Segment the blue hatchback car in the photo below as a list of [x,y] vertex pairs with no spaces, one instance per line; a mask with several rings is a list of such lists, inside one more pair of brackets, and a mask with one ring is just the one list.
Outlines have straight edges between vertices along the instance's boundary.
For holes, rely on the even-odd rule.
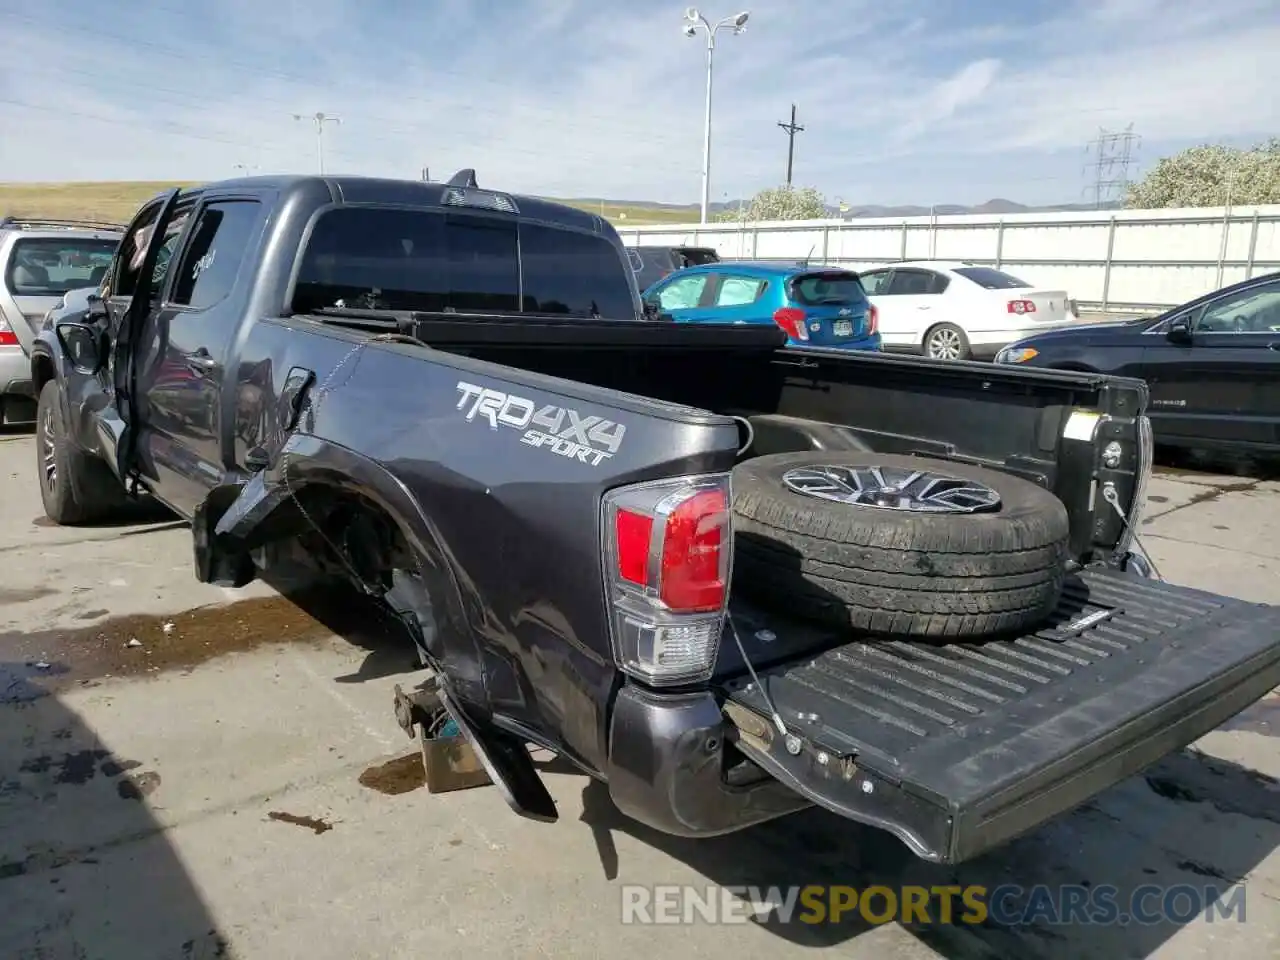
[[646,304],[679,322],[775,324],[788,334],[788,345],[795,346],[879,351],[882,347],[876,308],[871,304],[856,273],[843,269],[784,264],[718,262],[684,268],[668,275],[645,290],[642,297]]

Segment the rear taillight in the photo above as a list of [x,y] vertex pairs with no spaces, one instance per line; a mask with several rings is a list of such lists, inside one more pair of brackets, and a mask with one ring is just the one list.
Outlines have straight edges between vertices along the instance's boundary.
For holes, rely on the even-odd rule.
[[0,317],[0,346],[14,346],[19,345],[19,340],[6,320]]
[[1024,314],[1035,313],[1037,308],[1033,301],[1022,299],[1008,301],[1007,312],[1013,314]]
[[606,494],[603,504],[604,553],[614,655],[620,668],[648,684],[665,685],[701,682],[710,676],[717,656],[729,592],[732,554],[731,492],[728,473],[697,477],[685,477],[624,487]]
[[878,308],[874,305],[870,305],[867,314],[867,335],[870,336],[878,333]]
[[785,307],[777,310],[773,316],[774,323],[793,339],[805,341],[809,339],[805,324],[806,316],[803,310],[792,307]]

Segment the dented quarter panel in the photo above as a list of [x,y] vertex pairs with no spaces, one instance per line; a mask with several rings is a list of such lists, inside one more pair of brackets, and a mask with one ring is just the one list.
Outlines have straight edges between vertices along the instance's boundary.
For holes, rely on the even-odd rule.
[[[238,354],[240,404],[229,441],[239,465],[257,447],[270,458],[261,488],[279,499],[308,483],[343,485],[369,495],[395,517],[427,565],[447,572],[433,600],[448,612],[447,643],[461,644],[454,686],[470,708],[492,716],[495,722],[562,737],[565,751],[595,771],[604,765],[607,708],[616,676],[609,644],[601,566],[599,504],[603,492],[619,484],[672,475],[730,470],[738,444],[737,426],[728,418],[410,345],[368,341],[368,335],[303,319],[255,321]],[[317,373],[295,432],[284,430],[289,410],[279,399],[290,371],[302,366]],[[483,663],[478,676],[465,668]],[[235,532],[248,536],[251,522]]]

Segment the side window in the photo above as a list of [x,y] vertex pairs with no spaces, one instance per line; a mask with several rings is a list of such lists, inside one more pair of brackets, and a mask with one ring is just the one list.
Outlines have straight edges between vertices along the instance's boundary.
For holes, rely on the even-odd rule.
[[138,274],[160,207],[158,202],[144,214],[142,219],[133,230],[122,239],[117,252],[117,261],[107,285],[106,295],[126,297],[132,295],[137,286]]
[[163,243],[159,250],[152,276],[150,291],[150,296],[153,301],[159,297],[164,289],[177,248],[190,214],[190,210],[184,211],[178,210],[165,228],[165,235]]
[[887,270],[877,270],[860,274],[860,279],[865,291],[868,296],[883,295],[887,293],[886,286],[891,273]]
[[934,272],[929,272],[929,285],[926,292],[929,294],[941,294],[946,291],[949,286],[951,281],[948,276]]
[[1194,325],[1195,333],[1263,333],[1280,332],[1280,279],[1228,295],[1206,305]]
[[738,306],[754,303],[760,296],[767,283],[757,278],[734,276],[723,276],[716,298],[715,305],[719,307]]
[[918,270],[895,270],[892,276],[889,292],[892,295],[922,295],[930,293],[931,280],[932,274],[926,271]]
[[675,280],[659,292],[658,299],[662,310],[667,311],[697,308],[708,279],[709,275],[702,273],[685,276]]
[[201,209],[179,263],[170,302],[200,310],[213,306],[225,298],[233,287],[238,271],[259,219],[260,205],[255,200],[213,201]]

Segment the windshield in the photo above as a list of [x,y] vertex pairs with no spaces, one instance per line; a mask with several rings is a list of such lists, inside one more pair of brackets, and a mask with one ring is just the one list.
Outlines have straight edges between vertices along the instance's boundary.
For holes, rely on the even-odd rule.
[[847,272],[800,275],[791,281],[792,296],[798,302],[805,305],[836,304],[859,304],[866,301],[866,294],[858,275]]
[[608,238],[559,228],[514,221],[508,218],[438,211],[351,207],[328,211],[317,220],[303,255],[293,298],[293,309],[300,314],[335,307],[457,313],[546,313],[587,318],[636,319],[630,263]]
[[955,273],[972,281],[985,289],[992,290],[1026,288],[1032,285],[1005,272],[990,268],[982,267],[961,267],[954,269]]
[[5,276],[7,286],[15,296],[61,296],[71,290],[97,286],[106,275],[118,243],[111,240],[68,238],[23,238],[15,242]]

